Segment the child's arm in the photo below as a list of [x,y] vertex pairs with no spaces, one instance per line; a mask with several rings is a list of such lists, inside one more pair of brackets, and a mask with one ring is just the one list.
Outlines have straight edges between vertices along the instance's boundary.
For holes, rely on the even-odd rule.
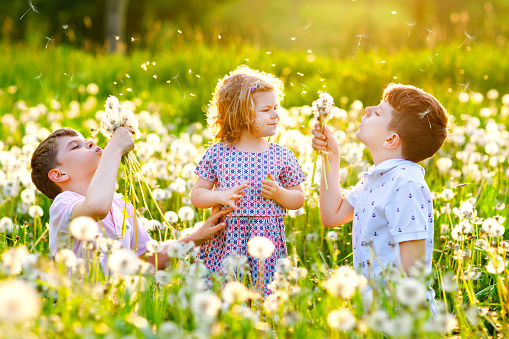
[[[312,147],[316,150],[326,150],[330,166],[330,171],[323,173],[320,186],[320,213],[322,224],[326,227],[336,227],[352,221],[354,209],[343,196],[339,181],[340,155],[339,147],[331,131],[324,125],[324,134],[320,130],[320,124],[316,123],[315,127],[312,131],[314,137],[312,140]],[[325,178],[327,178],[328,190],[325,186]]]
[[236,210],[235,200],[242,198],[246,194],[243,190],[250,185],[248,181],[238,186],[225,191],[216,191],[212,190],[214,186],[214,182],[208,181],[199,177],[191,192],[191,201],[194,206],[198,208],[209,208],[217,206],[230,206],[234,210]]
[[269,171],[268,173],[268,179],[262,181],[261,196],[267,199],[271,199],[280,204],[283,208],[288,209],[295,210],[301,208],[304,204],[304,195],[303,190],[300,184],[295,186],[289,187],[283,187],[279,186],[278,182],[274,180]]
[[[217,223],[220,218],[225,215],[231,212],[233,209],[225,209],[221,210],[216,210],[204,223],[197,231],[177,241],[186,243],[192,241],[193,241],[196,246],[198,246],[209,239],[217,232],[224,228],[227,224],[223,222]],[[171,259],[167,253],[167,248],[172,242],[168,244],[163,243],[165,246],[161,252],[145,257],[146,261],[153,264],[155,266],[155,259],[157,255],[158,269],[165,269],[169,264]]]
[[116,183],[117,183],[117,174],[122,156],[129,151],[134,148],[134,139],[132,133],[126,128],[120,127],[115,132],[105,148],[102,155],[98,166],[86,192],[85,200],[76,204],[72,212],[72,218],[80,216],[88,216],[96,220],[101,220],[105,218],[109,212],[112,206]]
[[413,265],[417,262],[425,262],[426,243],[426,239],[416,240],[400,242],[399,245],[400,250],[401,262],[403,268],[407,275],[410,275],[410,270]]

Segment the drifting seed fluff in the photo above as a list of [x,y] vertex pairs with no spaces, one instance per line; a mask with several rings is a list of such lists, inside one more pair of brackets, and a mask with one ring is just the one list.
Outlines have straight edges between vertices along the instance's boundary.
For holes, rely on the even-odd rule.
[[93,219],[89,217],[82,216],[74,219],[70,222],[69,230],[72,236],[78,240],[85,241],[90,241],[94,239],[98,234],[98,225]]
[[424,302],[426,294],[426,288],[424,284],[418,280],[413,278],[404,278],[397,282],[396,287],[398,299],[402,304],[412,307],[416,307]]
[[0,321],[6,323],[19,323],[36,317],[39,313],[41,309],[41,297],[33,286],[21,280],[11,279],[13,280],[7,280],[0,283]]
[[280,103],[284,97],[284,86],[282,81],[272,74],[258,71],[243,65],[237,68],[218,82],[212,99],[209,105],[207,116],[208,126],[212,133],[214,143],[223,142],[232,144],[239,140],[242,131],[246,130],[251,131],[254,119],[254,105],[253,94],[260,92],[267,92],[274,91]]
[[265,237],[255,236],[250,239],[247,244],[248,248],[248,252],[251,256],[261,260],[264,260],[270,257],[274,251],[275,247],[274,243],[269,239]]
[[93,130],[92,136],[94,136],[100,131],[107,139],[111,138],[116,129],[120,127],[131,127],[136,139],[140,134],[138,121],[134,115],[133,112],[125,108],[120,104],[118,99],[114,96],[109,96],[106,101],[105,108],[105,113],[102,117],[100,122],[100,126],[98,130]]
[[134,252],[130,251],[126,249],[121,249],[114,252],[109,256],[108,261],[108,266],[112,271],[114,273],[120,275],[129,275],[137,271],[138,267],[139,267],[138,263],[138,259]]

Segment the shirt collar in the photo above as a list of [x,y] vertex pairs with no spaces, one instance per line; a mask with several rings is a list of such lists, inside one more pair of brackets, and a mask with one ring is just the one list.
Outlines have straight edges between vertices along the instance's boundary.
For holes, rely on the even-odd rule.
[[399,158],[395,158],[397,159],[389,159],[382,162],[375,166],[370,167],[367,172],[368,175],[370,175],[387,172],[388,171],[398,166],[404,165],[408,165],[412,166],[417,165],[424,173],[424,169],[422,167],[411,161]]

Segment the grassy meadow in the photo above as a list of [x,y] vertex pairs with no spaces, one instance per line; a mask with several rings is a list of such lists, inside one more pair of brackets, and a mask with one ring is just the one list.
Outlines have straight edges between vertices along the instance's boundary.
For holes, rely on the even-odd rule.
[[[457,42],[435,46],[434,50],[403,49],[395,53],[362,50],[342,59],[305,51],[264,50],[258,46],[217,41],[212,44],[186,41],[185,36],[177,36],[164,52],[134,51],[128,56],[86,52],[67,46],[50,44],[45,48],[2,43],[0,80],[0,329],[2,337],[53,338],[93,337],[108,338],[233,338],[293,338],[316,337],[340,338],[509,337],[508,237],[505,232],[508,198],[509,94],[507,49],[489,45]],[[308,178],[304,184],[306,203],[303,209],[289,212],[285,219],[289,259],[278,264],[278,274],[271,297],[259,298],[229,270],[223,274],[230,282],[224,287],[217,278],[211,291],[204,288],[205,267],[194,259],[195,249],[184,246],[173,250],[174,261],[169,269],[158,272],[136,261],[118,269],[106,278],[97,267],[86,270],[84,261],[65,251],[53,259],[49,253],[47,226],[51,201],[38,192],[30,181],[29,160],[37,144],[53,130],[62,126],[75,128],[89,139],[91,128],[97,128],[107,95],[114,95],[136,113],[142,134],[134,147],[144,175],[158,199],[149,201],[147,207],[136,211],[153,238],[162,242],[193,231],[210,213],[191,206],[190,191],[196,179],[192,171],[210,143],[204,114],[217,80],[241,64],[275,74],[284,81],[286,95],[275,141],[293,150]],[[370,166],[369,154],[354,136],[365,106],[379,103],[383,89],[388,82],[408,83],[422,88],[440,100],[453,118],[448,140],[436,156],[421,163],[434,198],[435,238],[432,273],[417,269],[412,278],[388,272],[385,286],[373,285],[372,303],[362,302],[361,291],[367,282],[351,269],[351,225],[326,230],[320,223],[317,191],[319,175],[311,182],[314,158],[309,127],[314,123],[310,106],[319,91],[328,91],[341,111],[327,124],[334,130],[342,151],[341,182],[346,192]],[[433,318],[418,298],[428,283],[435,291],[441,314]],[[170,232],[156,212],[159,206],[177,232]],[[124,191],[123,173],[119,170],[119,193]],[[102,147],[107,141],[100,135],[93,139]],[[90,241],[88,245],[97,254],[101,246]],[[246,269],[241,259],[237,270]]]

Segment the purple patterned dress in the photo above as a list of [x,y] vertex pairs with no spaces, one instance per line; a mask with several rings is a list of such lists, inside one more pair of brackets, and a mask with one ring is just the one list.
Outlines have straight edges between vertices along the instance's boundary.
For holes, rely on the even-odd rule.
[[305,180],[305,176],[294,154],[288,149],[277,144],[272,143],[267,151],[258,153],[239,151],[234,146],[218,143],[208,148],[194,172],[203,179],[215,183],[214,190],[227,190],[237,186],[247,181],[251,183],[246,190],[246,195],[236,201],[237,210],[232,212],[225,217],[227,225],[224,229],[218,232],[209,240],[201,245],[197,258],[201,259],[211,273],[218,273],[222,271],[223,262],[230,254],[247,255],[251,275],[254,282],[258,280],[259,260],[248,255],[247,250],[247,243],[253,236],[260,236],[267,237],[275,243],[275,250],[271,257],[265,260],[263,282],[265,295],[271,294],[267,287],[273,278],[276,261],[287,256],[283,217],[286,213],[285,209],[273,200],[262,198],[261,193],[261,181],[267,177],[268,171],[281,187],[290,187],[298,185]]

